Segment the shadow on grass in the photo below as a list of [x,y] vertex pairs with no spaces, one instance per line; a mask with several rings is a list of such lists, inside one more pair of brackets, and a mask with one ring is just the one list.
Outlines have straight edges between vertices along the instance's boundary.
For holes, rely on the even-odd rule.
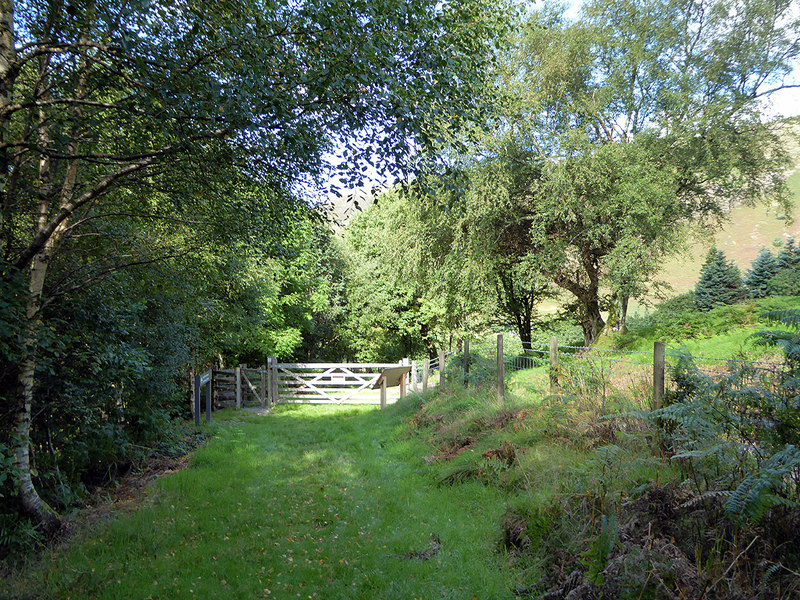
[[[504,500],[498,491],[476,483],[444,488],[434,485],[424,468],[425,445],[407,431],[403,418],[414,411],[418,400],[412,397],[388,408],[282,405],[265,417],[220,411],[215,424],[216,437],[196,454],[189,468],[158,481],[143,508],[75,541],[71,547],[36,566],[16,584],[34,597],[151,598],[376,598],[449,597],[512,598],[496,549]],[[435,553],[427,552],[435,538],[441,541]]]

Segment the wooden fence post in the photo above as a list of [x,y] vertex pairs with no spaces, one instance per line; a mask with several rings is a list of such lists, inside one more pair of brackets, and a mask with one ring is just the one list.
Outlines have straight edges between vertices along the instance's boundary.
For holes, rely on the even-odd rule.
[[425,357],[423,361],[423,393],[427,392],[428,386],[428,382],[430,365],[430,361],[429,357]]
[[554,335],[550,340],[550,349],[549,353],[550,367],[550,372],[549,376],[550,382],[550,395],[556,395],[559,391],[559,375],[558,371],[559,367],[558,346],[558,338]]
[[218,369],[215,364],[212,368],[212,407],[219,407],[219,392],[217,383],[216,378],[219,370],[221,370],[221,365]]
[[241,365],[234,368],[235,376],[235,405],[238,410],[242,407],[242,396]]
[[269,370],[268,374],[269,380],[269,385],[270,405],[273,406],[279,401],[278,374],[277,365],[277,357],[269,357],[268,360]]
[[213,367],[209,372],[209,378],[205,385],[206,385],[206,422],[209,423],[211,422],[212,393],[213,383]]
[[469,357],[470,359],[469,350],[469,339],[465,339],[463,344],[464,360],[464,383],[465,387],[468,387],[469,379]]
[[386,380],[384,376],[381,382],[380,397],[380,404],[381,410],[385,409],[387,404],[386,400],[387,390]]
[[653,367],[653,409],[656,410],[662,408],[665,389],[665,346],[664,342],[654,342]]
[[262,365],[260,368],[260,403],[262,408],[266,406],[266,365]]
[[415,393],[418,392],[418,368],[417,361],[413,360],[411,363],[411,375],[412,389]]
[[444,391],[445,387],[445,354],[444,349],[440,349],[439,354],[439,390],[440,392]]
[[195,425],[198,426],[200,425],[200,397],[199,382],[200,376],[196,375],[192,377],[192,381],[193,409]]
[[504,379],[504,357],[503,338],[503,334],[497,334],[497,380],[496,384],[497,388],[497,396],[500,401],[504,401],[505,392]]

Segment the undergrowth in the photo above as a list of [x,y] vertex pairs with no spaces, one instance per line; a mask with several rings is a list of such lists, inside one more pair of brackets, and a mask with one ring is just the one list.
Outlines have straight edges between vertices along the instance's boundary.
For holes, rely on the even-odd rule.
[[761,322],[773,322],[792,331],[769,331],[756,338],[764,346],[782,348],[786,359],[783,365],[773,364],[768,372],[755,372],[753,366],[730,367],[726,373],[705,374],[687,358],[678,362],[672,374],[676,386],[663,409],[651,412],[647,388],[617,386],[612,395],[598,393],[597,382],[563,376],[561,394],[525,393],[524,377],[502,403],[491,387],[468,390],[456,385],[424,401],[407,422],[411,432],[428,440],[432,451],[426,460],[432,482],[440,486],[460,486],[475,482],[501,490],[506,498],[497,545],[504,553],[518,597],[543,598],[800,598],[800,554],[796,542],[800,473],[798,382],[798,311],[786,310],[766,314]]

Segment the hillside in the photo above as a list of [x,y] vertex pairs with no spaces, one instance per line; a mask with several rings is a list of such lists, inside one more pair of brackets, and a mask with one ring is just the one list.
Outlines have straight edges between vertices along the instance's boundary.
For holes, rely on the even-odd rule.
[[792,172],[787,181],[794,206],[795,214],[786,219],[777,205],[748,207],[740,206],[733,209],[728,220],[719,231],[704,238],[698,237],[689,250],[667,261],[658,278],[672,285],[675,294],[691,290],[698,279],[701,266],[710,247],[714,244],[725,253],[728,258],[733,260],[743,273],[749,268],[752,261],[763,247],[774,249],[778,243],[791,236],[800,239],[800,219],[797,211],[800,204],[800,132],[800,120],[793,118],[784,122],[786,147],[794,160]]

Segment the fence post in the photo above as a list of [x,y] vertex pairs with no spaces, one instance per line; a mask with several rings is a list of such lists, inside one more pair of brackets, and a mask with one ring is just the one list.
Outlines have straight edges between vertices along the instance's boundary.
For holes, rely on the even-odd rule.
[[385,377],[381,380],[380,399],[380,406],[382,410],[386,408],[386,402],[387,388],[386,381]]
[[[409,358],[405,357],[406,358],[403,358],[401,362],[402,366],[410,366],[411,362]],[[411,373],[409,372],[408,374],[403,377],[403,379],[406,383],[406,384],[410,382],[411,377]]]
[[271,356],[267,356],[267,406],[275,406],[275,393],[273,390],[275,386],[273,380],[275,377],[275,371]]
[[654,342],[653,367],[653,409],[656,410],[662,408],[665,389],[665,343],[656,341],[658,342]]
[[217,389],[217,385],[216,378],[219,370],[221,370],[221,365],[218,369],[216,365],[212,365],[212,406],[217,407],[219,406],[219,390]]
[[463,347],[464,355],[464,383],[465,387],[468,387],[469,365],[469,339],[465,339]]
[[497,334],[497,381],[496,383],[498,400],[504,401],[505,390],[504,381],[504,357],[503,338],[503,334]]
[[269,406],[274,406],[278,401],[278,388],[277,375],[278,377],[277,368],[277,359],[274,357],[268,357],[267,361],[268,369],[268,379],[269,401]]
[[242,405],[242,392],[241,369],[241,365],[234,368],[235,377],[235,405],[237,409],[240,409]]
[[213,367],[209,372],[209,379],[206,384],[206,422],[209,423],[211,422],[212,392],[213,384]]
[[261,401],[260,403],[262,408],[266,406],[266,365],[262,365],[260,368],[260,389]]
[[430,357],[425,357],[423,361],[423,393],[427,392],[428,387],[428,383],[430,364]]
[[418,393],[418,368],[417,361],[413,360],[411,363],[411,374],[412,390],[416,393]]
[[200,395],[199,384],[200,376],[198,375],[192,377],[193,408],[195,425],[198,426],[200,425]]
[[439,354],[439,390],[440,392],[444,391],[445,387],[445,354],[444,349],[440,349]]
[[550,395],[556,395],[559,390],[559,382],[558,367],[559,363],[558,350],[558,338],[554,335],[550,340],[550,350],[549,354],[550,364]]

